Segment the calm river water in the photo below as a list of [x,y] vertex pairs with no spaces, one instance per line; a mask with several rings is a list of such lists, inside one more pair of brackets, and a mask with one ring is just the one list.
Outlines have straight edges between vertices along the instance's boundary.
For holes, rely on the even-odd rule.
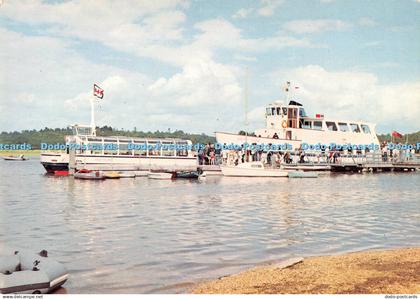
[[159,181],[142,178],[101,181],[77,181],[72,178],[45,176],[38,159],[25,162],[12,162],[0,161],[0,242],[9,246],[26,247],[36,251],[47,249],[52,257],[65,264],[71,275],[65,286],[68,293],[168,293],[184,291],[194,282],[232,273],[263,262],[298,256],[335,254],[366,249],[420,246],[420,173],[344,174],[337,175],[325,174],[317,179],[270,179],[209,177],[203,182],[185,180]]

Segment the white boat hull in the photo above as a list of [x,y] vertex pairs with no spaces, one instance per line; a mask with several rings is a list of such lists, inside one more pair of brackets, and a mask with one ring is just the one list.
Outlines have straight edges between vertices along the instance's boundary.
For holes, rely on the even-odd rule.
[[173,174],[171,173],[149,173],[148,176],[149,179],[154,179],[165,180],[169,180],[173,178]]
[[[197,171],[197,159],[194,157],[158,157],[130,156],[94,155],[76,154],[76,169],[83,169],[109,171],[109,170],[118,171],[156,171],[168,172],[187,171]],[[48,172],[52,172],[55,170],[68,170],[69,159],[69,155],[64,153],[41,153],[40,158],[42,164]]]

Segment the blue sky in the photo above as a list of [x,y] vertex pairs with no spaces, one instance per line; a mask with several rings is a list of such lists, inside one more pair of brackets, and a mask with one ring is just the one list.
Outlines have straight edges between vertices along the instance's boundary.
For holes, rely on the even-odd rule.
[[245,78],[248,71],[249,131],[264,126],[264,106],[276,99],[286,100],[282,88],[286,80],[301,88],[293,95],[303,103],[310,115],[321,112],[327,117],[376,122],[378,132],[400,131],[407,132],[420,130],[420,39],[420,0],[380,1],[309,0],[201,1],[175,0],[145,1],[81,1],[2,0],[0,8],[0,117],[0,131],[50,127],[62,127],[72,123],[89,123],[89,99],[93,82],[105,88],[105,99],[97,103],[97,124],[145,131],[154,130],[180,129],[190,132],[239,131],[244,125]]

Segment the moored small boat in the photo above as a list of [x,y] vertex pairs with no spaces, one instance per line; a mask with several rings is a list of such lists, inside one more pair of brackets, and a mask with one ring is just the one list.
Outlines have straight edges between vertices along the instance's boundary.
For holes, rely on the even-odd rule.
[[29,159],[24,156],[25,155],[22,155],[18,156],[2,156],[3,159],[7,161],[25,161]]
[[103,180],[107,178],[99,171],[95,171],[84,169],[82,169],[80,170],[74,174],[74,177],[78,179],[91,180]]
[[7,294],[12,293],[35,294],[48,293],[58,288],[65,283],[68,278],[68,273],[64,266],[58,262],[49,258],[47,251],[43,250],[40,253],[36,254],[26,250],[12,250],[0,247],[0,294]]
[[133,171],[135,175],[135,177],[147,177],[150,172],[151,171]]
[[300,171],[298,170],[309,171],[327,171],[331,170],[331,166],[327,164],[292,164],[294,165],[285,164],[284,166],[283,164],[283,169],[288,170],[295,170]]
[[266,168],[263,163],[259,161],[254,162],[249,162],[240,164],[236,166],[220,166],[222,172],[224,176],[248,177],[288,177],[288,172],[281,169]]
[[318,177],[318,173],[317,172],[313,172],[297,171],[289,171],[288,173],[288,177],[291,178],[316,178]]
[[171,173],[164,173],[152,172],[148,174],[148,178],[151,179],[167,179],[165,180],[171,179],[173,178],[173,174]]
[[119,174],[120,178],[135,178],[136,175],[134,171],[120,171]]
[[105,171],[107,172],[103,172],[103,176],[107,179],[119,179],[121,177],[119,172],[115,171]]

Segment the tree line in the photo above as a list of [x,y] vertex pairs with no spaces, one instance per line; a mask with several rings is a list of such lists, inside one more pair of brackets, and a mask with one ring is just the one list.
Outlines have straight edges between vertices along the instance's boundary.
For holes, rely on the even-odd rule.
[[[64,136],[73,134],[71,128],[51,128],[45,127],[44,129],[36,130],[28,130],[9,132],[0,132],[0,143],[7,144],[21,144],[26,143],[32,145],[36,150],[40,143],[48,143],[52,144],[59,143],[64,143]],[[97,135],[100,136],[122,136],[146,138],[177,138],[190,140],[194,143],[200,143],[204,144],[217,142],[214,137],[204,134],[193,134],[187,133],[181,130],[169,131],[160,131],[158,130],[154,132],[149,131],[147,132],[139,131],[135,128],[132,130],[128,130],[113,128],[109,126],[96,127]],[[400,138],[392,138],[391,134],[385,134],[377,135],[380,142],[391,142],[392,139],[395,143],[405,143],[406,141],[411,144],[415,144],[420,141],[420,131],[404,135]],[[238,133],[244,135],[246,134],[243,130]],[[256,136],[252,133],[248,133],[249,136]]]
[[[45,127],[44,129],[36,130],[28,130],[9,132],[0,132],[0,143],[7,144],[21,144],[26,143],[32,145],[33,149],[37,149],[41,143],[47,143],[51,144],[60,143],[64,143],[64,137],[73,133],[71,128],[51,128]],[[98,136],[123,136],[145,138],[177,138],[190,140],[194,143],[200,143],[204,144],[216,142],[215,138],[202,133],[203,134],[194,134],[186,133],[181,130],[169,131],[160,131],[158,130],[154,132],[148,131],[149,132],[137,131],[135,127],[133,130],[128,130],[113,128],[109,126],[104,126],[100,127],[96,127],[96,132]]]

